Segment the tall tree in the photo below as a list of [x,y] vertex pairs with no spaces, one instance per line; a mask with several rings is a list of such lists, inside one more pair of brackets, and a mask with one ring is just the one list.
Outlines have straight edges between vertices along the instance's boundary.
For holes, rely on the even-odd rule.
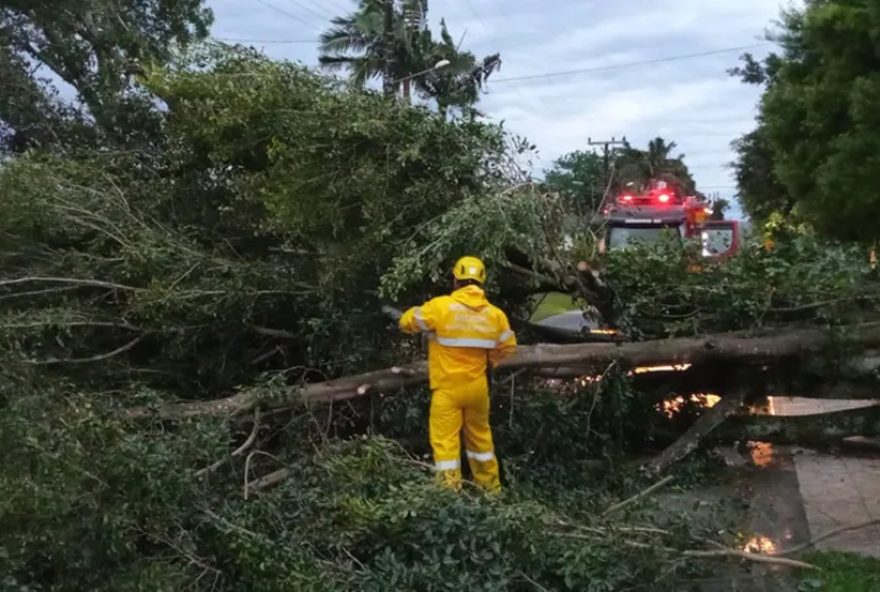
[[552,168],[545,172],[545,181],[549,189],[560,194],[574,211],[580,215],[587,215],[598,209],[604,192],[603,181],[604,176],[602,158],[594,152],[577,150],[564,155],[554,162]]
[[691,194],[696,191],[696,185],[684,161],[685,155],[671,156],[678,145],[674,142],[669,142],[660,136],[650,141],[646,150],[637,149],[628,145],[618,152],[615,160],[617,173],[615,186],[619,187],[631,183],[639,187],[645,187],[653,180],[663,180],[676,186],[684,193]]
[[449,65],[442,69],[430,71],[415,79],[415,84],[422,95],[435,100],[441,113],[445,113],[451,108],[458,108],[471,114],[477,114],[473,107],[477,103],[486,83],[492,74],[500,69],[501,64],[500,53],[492,54],[479,61],[472,52],[460,50],[449,33],[445,20],[441,20],[441,42],[435,43],[428,37],[426,46],[429,54],[421,61],[429,67],[442,61],[448,61]]
[[[880,85],[880,6],[873,0],[810,0],[804,8],[784,11],[778,31],[771,37],[781,45],[781,52],[761,62],[747,58],[744,67],[734,71],[747,82],[765,85],[760,104],[760,128],[742,143],[738,170],[744,195],[760,196],[760,192],[748,191],[749,185],[771,194],[777,191],[769,187],[775,178],[783,190],[780,210],[792,204],[792,210],[824,234],[837,238],[873,241],[880,239],[880,230],[874,220],[880,212],[880,194],[873,190],[880,175]],[[755,172],[749,170],[749,164],[757,159],[763,164]]]
[[[445,21],[441,21],[441,37],[438,42],[427,27],[425,17],[428,8],[426,0],[404,0],[393,4],[392,25],[394,35],[392,76],[400,82],[403,96],[409,100],[413,87],[422,97],[435,100],[442,113],[455,106],[466,111],[476,103],[486,81],[500,66],[500,56],[496,53],[479,61],[471,52],[461,51],[449,33]],[[352,84],[359,87],[365,86],[370,80],[383,76],[386,59],[384,33],[385,0],[360,0],[358,10],[346,16],[334,18],[331,27],[321,35],[321,40],[319,61],[324,68],[333,71],[346,71]],[[443,69],[431,70],[440,61],[449,62]]]
[[40,72],[49,73],[72,88],[83,108],[78,111],[83,118],[94,122],[101,131],[119,139],[145,126],[144,115],[152,109],[151,99],[138,91],[132,81],[142,64],[167,61],[175,49],[206,37],[212,18],[211,11],[203,7],[204,0],[164,0],[158,3],[133,0],[0,0],[0,67],[4,82],[0,91],[0,119],[4,143],[8,147],[22,148],[42,141],[63,110],[55,97],[57,90],[48,82],[36,82],[34,76]]
[[712,203],[712,212],[709,219],[716,220],[724,220],[725,214],[729,209],[731,204],[727,199],[723,198],[716,198]]
[[759,123],[758,128],[733,142],[733,147],[738,157],[732,164],[739,191],[739,201],[752,220],[761,223],[766,222],[774,212],[789,216],[796,203],[777,176],[774,167],[773,157],[764,125]]

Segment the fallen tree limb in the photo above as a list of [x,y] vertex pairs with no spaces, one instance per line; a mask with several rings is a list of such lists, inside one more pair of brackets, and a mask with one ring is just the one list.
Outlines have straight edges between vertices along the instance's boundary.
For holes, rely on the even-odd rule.
[[26,364],[41,366],[63,364],[78,364],[93,363],[109,359],[126,352],[137,346],[144,338],[144,336],[139,336],[122,346],[109,352],[85,358],[48,359],[44,360],[27,360]]
[[602,514],[603,517],[607,516],[643,498],[660,489],[675,479],[673,476],[668,476],[639,493],[606,509]]
[[797,546],[784,550],[776,555],[783,556],[792,555],[814,546],[820,542],[834,537],[845,532],[862,529],[871,526],[880,524],[880,519],[875,519],[835,529],[825,533]]
[[[823,329],[799,329],[752,337],[740,333],[712,335],[698,338],[683,338],[634,343],[598,343],[567,345],[544,344],[520,347],[517,353],[499,366],[508,369],[529,368],[533,369],[572,368],[599,374],[613,362],[623,369],[662,364],[765,364],[788,358],[795,358],[824,351],[835,343],[835,338]],[[401,367],[396,367],[292,388],[282,396],[268,400],[260,399],[254,391],[245,391],[224,399],[169,405],[157,410],[137,409],[130,411],[130,417],[142,417],[157,413],[166,419],[207,415],[220,416],[250,412],[257,405],[272,408],[289,406],[298,402],[312,403],[345,400],[375,392],[388,392],[427,382],[427,363],[421,362]],[[880,345],[880,323],[846,327],[847,344],[860,347]]]
[[736,387],[715,406],[703,414],[692,427],[674,443],[653,459],[647,465],[648,470],[655,474],[660,474],[666,471],[671,465],[692,453],[709,434],[739,410],[747,392],[745,388]]
[[[735,558],[755,562],[807,569],[819,569],[814,565],[801,561],[778,556],[755,553],[735,549],[723,548],[711,550],[680,550],[670,547],[657,545],[656,543],[648,543],[627,540],[622,542],[628,546],[644,549],[659,550],[672,554],[676,554],[685,557],[706,559],[719,558]],[[576,533],[558,533],[558,536],[591,541],[596,541],[598,537]]]
[[265,475],[254,481],[249,483],[246,490],[248,494],[252,492],[257,492],[274,486],[286,479],[292,474],[292,470],[288,468],[283,468]]
[[854,435],[875,435],[880,433],[880,404],[822,414],[780,416],[778,415],[751,415],[730,417],[717,431],[712,437],[727,441],[740,440],[764,441],[776,444],[796,444],[802,446],[823,446],[841,441],[843,438]]
[[804,569],[818,569],[816,566],[805,562],[787,558],[748,552],[734,549],[702,550],[689,550],[681,552],[682,556],[696,558],[720,558],[729,557],[742,559],[755,562],[779,565]]
[[243,444],[226,457],[222,458],[208,466],[195,472],[194,476],[198,478],[208,474],[216,470],[227,462],[243,454],[253,443],[256,439],[260,425],[260,410],[258,407],[255,411],[252,430]]

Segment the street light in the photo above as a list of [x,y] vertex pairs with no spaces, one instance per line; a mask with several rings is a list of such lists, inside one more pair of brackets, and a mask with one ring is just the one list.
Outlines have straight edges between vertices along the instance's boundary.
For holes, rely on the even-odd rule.
[[428,73],[445,68],[451,65],[451,61],[446,59],[442,59],[430,68],[407,76],[402,78],[395,81],[394,84],[398,84],[403,82]]

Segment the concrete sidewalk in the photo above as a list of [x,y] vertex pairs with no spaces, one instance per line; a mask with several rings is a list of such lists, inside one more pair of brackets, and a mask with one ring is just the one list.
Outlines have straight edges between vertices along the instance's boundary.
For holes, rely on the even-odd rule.
[[[799,488],[812,539],[838,528],[880,519],[880,455],[842,453],[836,454],[806,450],[802,450],[793,455]],[[817,549],[855,552],[880,558],[880,524],[844,533],[817,544]],[[784,397],[773,397],[773,408],[776,415],[800,415],[831,412],[873,405],[876,401],[843,401],[795,399]]]

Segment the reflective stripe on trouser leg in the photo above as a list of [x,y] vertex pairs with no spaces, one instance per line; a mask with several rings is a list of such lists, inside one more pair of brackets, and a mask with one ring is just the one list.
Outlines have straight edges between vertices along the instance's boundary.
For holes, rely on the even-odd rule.
[[431,399],[429,425],[429,433],[438,479],[441,484],[454,489],[459,489],[461,485],[460,452],[460,434],[463,420],[462,415],[462,409],[450,394],[442,390],[434,391]]
[[464,411],[464,431],[465,443],[469,465],[475,482],[486,490],[496,492],[501,489],[498,463],[494,451],[491,429],[489,423],[489,399],[488,393],[474,402]]

